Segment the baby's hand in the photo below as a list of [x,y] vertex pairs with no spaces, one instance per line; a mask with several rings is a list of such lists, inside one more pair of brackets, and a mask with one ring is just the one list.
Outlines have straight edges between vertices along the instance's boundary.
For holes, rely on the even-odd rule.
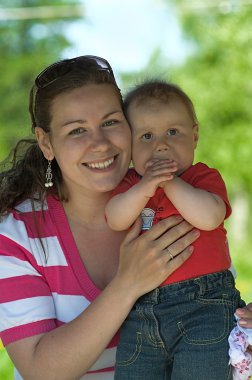
[[177,171],[177,165],[174,160],[164,159],[154,159],[147,162],[146,165],[146,170],[141,180],[141,181],[145,188],[146,196],[151,198],[155,193],[156,189],[161,186],[164,186],[165,182],[173,179],[176,171]]

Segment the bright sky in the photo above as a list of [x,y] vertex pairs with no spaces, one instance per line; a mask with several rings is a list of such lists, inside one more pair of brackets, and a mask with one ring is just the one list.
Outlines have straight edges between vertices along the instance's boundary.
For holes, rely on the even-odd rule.
[[102,56],[110,62],[115,72],[118,71],[131,71],[143,69],[154,50],[160,48],[165,59],[175,62],[180,62],[187,55],[187,49],[182,40],[180,29],[174,13],[166,0],[83,0],[85,8],[85,16],[83,20],[77,23],[69,29],[68,36],[72,41],[76,43],[76,47],[67,52],[67,56],[90,54]]

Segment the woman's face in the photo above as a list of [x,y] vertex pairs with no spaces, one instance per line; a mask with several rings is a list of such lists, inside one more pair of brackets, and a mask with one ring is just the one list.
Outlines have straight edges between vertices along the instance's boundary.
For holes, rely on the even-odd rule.
[[54,99],[51,110],[52,120],[50,127],[51,131],[47,152],[42,148],[46,158],[51,159],[55,157],[61,169],[64,181],[70,194],[75,191],[85,191],[89,193],[106,192],[113,190],[119,183],[125,174],[129,166],[131,153],[130,146],[131,135],[129,126],[124,116],[118,94],[113,85],[107,84],[90,84],[59,95]]

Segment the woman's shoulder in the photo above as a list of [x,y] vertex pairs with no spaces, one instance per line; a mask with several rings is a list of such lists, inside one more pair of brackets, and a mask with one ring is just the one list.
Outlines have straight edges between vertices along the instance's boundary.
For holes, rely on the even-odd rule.
[[[36,196],[32,199],[26,199],[18,204],[11,210],[0,218],[0,235],[4,235],[6,234],[9,236],[18,234],[19,235],[23,234],[23,236],[27,234],[26,231],[29,231],[29,234],[36,236],[41,229],[43,225],[47,223],[48,219],[50,218],[49,205],[48,201],[49,197],[42,201]],[[55,200],[50,204],[54,204],[54,209],[59,202]]]

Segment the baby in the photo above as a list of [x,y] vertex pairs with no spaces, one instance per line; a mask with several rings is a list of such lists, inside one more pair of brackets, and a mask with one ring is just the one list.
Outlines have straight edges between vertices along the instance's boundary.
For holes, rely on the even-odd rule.
[[[233,315],[240,303],[239,293],[235,288],[234,279],[230,271],[230,259],[224,222],[231,212],[225,184],[219,172],[203,163],[193,163],[199,136],[199,127],[193,104],[183,90],[176,85],[161,81],[150,81],[136,87],[125,98],[124,106],[126,115],[132,129],[132,158],[134,169],[130,169],[126,176],[114,193],[106,208],[106,219],[111,228],[117,230],[127,230],[137,218],[142,214],[143,231],[150,228],[154,223],[173,214],[180,214],[186,220],[201,231],[200,237],[194,245],[194,253],[187,261],[161,284],[159,288],[140,298],[133,308],[121,330],[117,358],[115,379],[161,379],[165,378],[184,379],[205,379],[217,380],[229,378],[228,336],[234,325]],[[167,256],[167,261],[173,259],[172,251],[167,249],[163,251]]]

